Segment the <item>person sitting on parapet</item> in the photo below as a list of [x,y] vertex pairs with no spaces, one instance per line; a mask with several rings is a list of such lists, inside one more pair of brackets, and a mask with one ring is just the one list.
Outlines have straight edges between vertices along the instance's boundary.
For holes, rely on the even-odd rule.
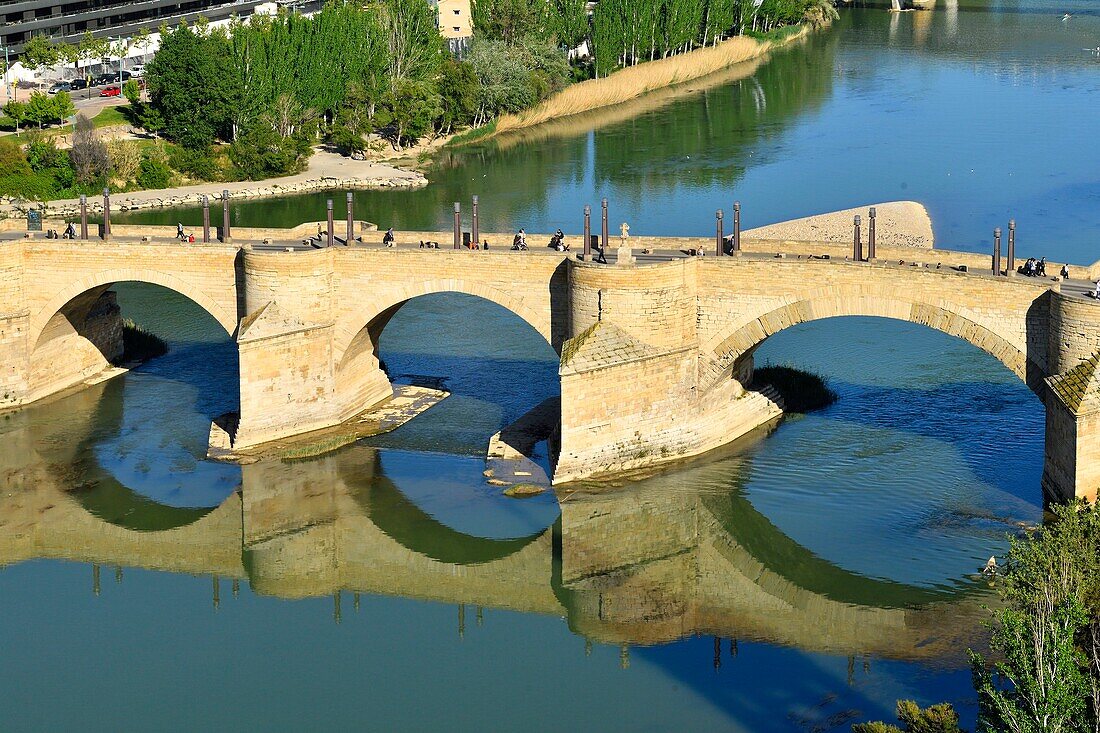
[[70,239],[76,239],[76,231],[73,222],[69,222],[63,234],[63,238]]
[[1035,258],[1028,258],[1023,265],[1022,274],[1029,277],[1034,276],[1035,272]]
[[395,247],[395,237],[394,230],[391,226],[385,233],[382,240],[383,245],[387,247]]

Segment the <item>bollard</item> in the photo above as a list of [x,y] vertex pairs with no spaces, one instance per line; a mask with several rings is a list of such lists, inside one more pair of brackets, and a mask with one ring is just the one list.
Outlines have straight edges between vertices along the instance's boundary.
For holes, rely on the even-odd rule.
[[203,215],[203,243],[210,243],[210,213],[208,196],[204,194],[202,199]]
[[1007,262],[1006,275],[1011,275],[1016,272],[1015,263],[1015,232],[1016,224],[1014,219],[1010,219],[1008,227]]
[[868,260],[872,261],[876,259],[876,208],[872,206],[869,210],[868,233]]
[[222,225],[221,240],[224,244],[231,242],[230,218],[229,201],[229,191],[223,188],[222,195],[223,220]]
[[102,238],[104,241],[109,240],[111,236],[110,221],[110,208],[109,189],[105,187],[103,191],[103,223]]
[[472,244],[476,247],[480,242],[479,215],[479,199],[477,195],[472,195],[472,227],[471,236]]
[[992,264],[993,275],[998,276],[1001,274],[1001,228],[997,227],[994,230],[993,266]]
[[453,249],[458,250],[461,246],[461,217],[460,202],[453,202]]
[[354,227],[353,204],[353,193],[349,191],[346,195],[346,246],[351,246],[354,240]]
[[861,229],[861,217],[855,214],[854,221],[853,257],[854,261],[859,262],[863,260],[862,252]]
[[608,214],[608,202],[605,197],[602,201],[602,219],[601,242],[601,250],[606,254],[609,243]]
[[721,257],[724,253],[723,211],[719,209],[716,213],[716,256]]
[[80,236],[81,240],[88,240],[87,196],[83,194],[80,197],[80,217],[81,223]]
[[587,204],[584,208],[583,241],[583,261],[591,261],[591,207]]
[[334,243],[334,220],[333,199],[327,199],[327,246],[332,247]]
[[741,206],[739,201],[734,203],[734,224],[733,243],[732,247],[733,251],[741,251]]

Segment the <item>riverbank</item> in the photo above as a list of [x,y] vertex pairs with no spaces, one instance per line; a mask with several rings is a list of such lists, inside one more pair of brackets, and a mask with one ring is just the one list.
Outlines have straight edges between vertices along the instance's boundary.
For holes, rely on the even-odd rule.
[[[111,201],[112,209],[122,211],[151,208],[201,205],[204,195],[212,201],[220,200],[224,190],[234,199],[252,199],[338,189],[413,189],[425,187],[429,181],[422,173],[375,161],[359,161],[319,149],[310,159],[305,171],[294,175],[257,181],[246,181],[225,183],[213,182],[162,189],[136,191],[116,195]],[[7,217],[24,216],[28,208],[45,209],[49,216],[66,218],[79,214],[79,198],[43,202],[16,202],[11,200],[0,209],[0,215]],[[102,212],[102,198],[88,197],[88,210]]]
[[804,25],[776,40],[764,40],[746,36],[732,38],[715,46],[626,68],[605,77],[586,81],[570,86],[532,109],[498,118],[492,131],[485,135],[469,139],[483,139],[507,132],[535,126],[551,120],[567,117],[634,100],[650,92],[708,76],[734,65],[760,58],[777,46],[787,44],[805,36],[811,29]]

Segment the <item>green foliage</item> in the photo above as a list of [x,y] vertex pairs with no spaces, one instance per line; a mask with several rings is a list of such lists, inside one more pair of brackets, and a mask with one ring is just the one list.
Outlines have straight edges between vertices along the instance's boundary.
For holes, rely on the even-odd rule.
[[788,412],[804,413],[823,408],[835,402],[838,397],[828,386],[824,379],[815,374],[787,366],[775,366],[769,365],[755,370],[753,380],[755,384],[771,385],[780,395]]
[[164,134],[172,140],[188,147],[207,148],[218,138],[231,139],[235,117],[239,108],[240,78],[228,73],[224,63],[231,57],[228,41],[220,35],[202,35],[184,24],[161,35],[161,47],[147,68],[147,82],[153,110]]
[[987,730],[1002,730],[1017,733],[1070,733],[1095,730],[1100,690],[1100,508],[1079,504],[1056,508],[1057,519],[1025,539],[1013,541],[1009,558],[1009,569],[1001,591],[1007,607],[995,613],[991,646],[997,660],[992,669],[980,655],[970,653],[980,707],[981,723]]
[[172,178],[172,172],[161,155],[147,154],[143,158],[140,164],[136,180],[141,187],[147,189],[157,189],[166,188],[170,185]]
[[244,130],[233,143],[230,152],[230,159],[243,178],[254,180],[290,174],[303,170],[308,156],[309,146],[308,142],[300,136],[281,136],[267,120],[259,120]]
[[122,93],[132,107],[136,107],[140,104],[141,90],[139,83],[135,79],[131,78],[124,83],[122,87]]
[[40,129],[48,125],[61,123],[67,118],[75,114],[75,107],[70,96],[67,92],[60,92],[54,95],[49,95],[39,91],[31,92],[29,100],[24,107],[20,108],[13,106],[8,115],[13,116],[10,112],[21,113],[23,120],[31,124],[37,124]]
[[472,7],[475,35],[492,40],[499,40],[510,44],[528,36],[542,33],[547,25],[547,4],[528,0],[475,0]]
[[442,103],[441,126],[447,130],[472,124],[479,109],[479,83],[477,74],[472,64],[448,59],[441,68],[438,88]]
[[934,705],[926,709],[921,709],[914,701],[904,700],[897,703],[896,714],[903,727],[901,728],[881,722],[864,723],[852,725],[853,733],[951,733],[960,733],[959,716],[951,705],[943,703]]
[[26,148],[26,157],[33,172],[51,181],[51,188],[57,192],[71,188],[75,182],[75,172],[69,154],[65,151],[59,150],[52,139],[31,139]]
[[17,131],[26,119],[28,111],[26,103],[12,100],[4,105],[3,110],[6,116],[14,122]]
[[196,149],[173,145],[167,145],[167,152],[168,163],[171,168],[191,178],[206,181],[217,181],[225,179],[225,172],[212,148],[204,149]]
[[482,121],[505,113],[515,113],[532,105],[538,100],[532,84],[532,70],[524,64],[523,54],[501,41],[475,41],[468,56],[468,62],[477,76],[480,87],[478,116]]
[[394,141],[400,147],[406,142],[415,140],[427,133],[431,128],[432,122],[443,113],[441,98],[433,84],[423,81],[399,80],[388,103],[393,118],[394,134]]
[[0,138],[0,176],[5,178],[13,176],[28,175],[33,172],[20,146],[9,138]]
[[119,363],[144,362],[162,356],[168,352],[169,348],[166,341],[128,318],[123,320],[123,354],[119,359]]
[[20,58],[27,67],[38,69],[55,65],[61,61],[61,56],[58,46],[45,36],[34,36],[24,45]]

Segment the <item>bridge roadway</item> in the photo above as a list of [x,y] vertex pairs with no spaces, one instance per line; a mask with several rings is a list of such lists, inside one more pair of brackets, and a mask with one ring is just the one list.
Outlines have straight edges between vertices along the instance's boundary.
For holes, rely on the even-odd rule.
[[113,523],[102,518],[104,508],[81,486],[85,475],[110,475],[87,461],[95,461],[92,437],[112,428],[120,417],[99,403],[110,385],[101,384],[42,407],[40,415],[16,414],[0,428],[0,566],[41,558],[246,580],[255,593],[285,598],[320,597],[348,590],[565,617],[575,633],[606,644],[653,644],[697,634],[768,641],[836,654],[871,654],[900,659],[959,659],[957,651],[972,643],[985,592],[964,582],[955,591],[935,591],[863,578],[824,562],[791,541],[741,499],[740,483],[749,475],[749,457],[694,467],[697,473],[717,472],[729,488],[713,493],[684,491],[684,486],[719,485],[715,475],[699,475],[672,487],[653,481],[619,492],[569,492],[558,524],[527,537],[505,540],[475,538],[436,522],[411,502],[386,474],[379,452],[360,447],[303,464],[268,461],[242,466],[242,485],[218,507],[197,518],[188,510],[157,506],[160,528],[145,522],[151,503],[135,495],[131,506],[118,502]]
[[[537,245],[550,237],[531,234],[532,251],[510,252],[511,234],[485,234],[490,250],[447,250],[450,232],[403,232],[398,248],[382,248],[378,232],[359,222],[354,246],[317,247],[315,223],[288,230],[234,230],[235,243],[185,244],[167,240],[175,229],[116,225],[111,242],[27,239],[0,242],[0,406],[17,407],[79,385],[104,369],[118,350],[117,307],[112,311],[110,287],[118,281],[149,282],[178,291],[208,311],[239,344],[241,412],[233,440],[240,449],[337,425],[392,397],[392,387],[377,358],[377,339],[394,313],[409,299],[435,292],[461,292],[496,302],[532,326],[561,356],[561,430],[553,481],[560,483],[694,456],[728,442],[778,415],[779,405],[751,388],[754,350],[771,335],[797,323],[846,315],[878,316],[918,323],[966,340],[998,358],[1040,397],[1048,414],[1044,489],[1050,498],[1095,497],[1100,478],[1100,304],[1084,296],[1085,282],[990,275],[988,256],[931,249],[880,247],[875,262],[852,262],[847,247],[827,243],[744,240],[742,255],[715,257],[712,238],[632,237],[634,263],[597,264],[576,259],[580,237],[566,238],[574,251],[562,254]],[[443,243],[439,250],[419,248],[428,239]]]

